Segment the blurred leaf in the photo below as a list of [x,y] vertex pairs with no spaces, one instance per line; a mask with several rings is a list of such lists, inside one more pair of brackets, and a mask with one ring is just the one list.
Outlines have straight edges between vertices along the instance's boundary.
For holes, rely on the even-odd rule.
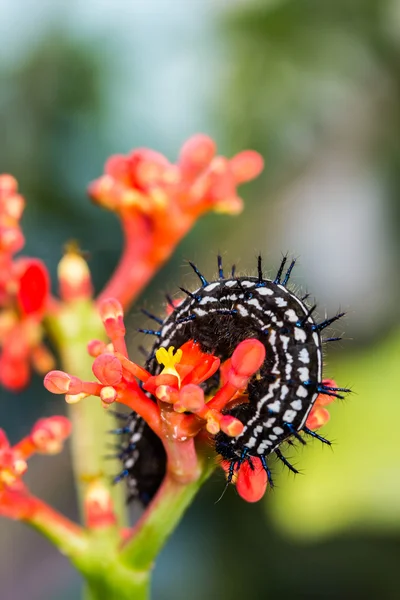
[[334,442],[333,451],[316,441],[302,452],[298,462],[304,475],[293,478],[284,473],[280,479],[278,489],[267,497],[267,505],[278,525],[290,535],[309,538],[315,538],[347,529],[374,530],[378,531],[400,529],[400,446],[398,439],[397,425],[400,421],[400,396],[398,382],[400,351],[400,335],[398,331],[378,346],[364,350],[329,365],[327,374],[334,377],[340,385],[350,385],[355,393],[346,401],[337,401],[330,409],[332,417],[330,423],[322,430],[322,434]]

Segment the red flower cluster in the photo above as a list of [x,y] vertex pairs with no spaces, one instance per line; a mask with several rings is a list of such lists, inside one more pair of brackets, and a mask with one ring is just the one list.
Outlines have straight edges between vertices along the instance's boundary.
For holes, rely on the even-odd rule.
[[[215,143],[207,135],[199,134],[189,139],[183,146],[176,164],[171,164],[163,155],[145,148],[133,150],[128,156],[118,155],[111,157],[106,163],[105,174],[90,185],[89,193],[95,202],[118,213],[122,221],[126,239],[126,245],[122,261],[100,299],[115,297],[126,307],[136,291],[143,288],[155,268],[166,260],[177,243],[193,225],[199,216],[210,210],[232,214],[240,213],[243,203],[237,192],[237,186],[258,176],[263,167],[263,159],[256,151],[244,151],[229,159],[216,155]],[[139,266],[135,270],[133,264]]]
[[71,433],[71,426],[69,420],[62,416],[55,416],[48,418],[40,419],[34,426],[30,434],[14,446],[10,446],[4,431],[0,429],[0,515],[16,519],[30,519],[37,507],[42,505],[29,491],[23,482],[22,477],[27,469],[27,461],[33,454],[54,454],[61,451],[65,440]]
[[53,360],[45,346],[41,343],[42,335],[41,322],[44,315],[49,297],[49,278],[46,268],[40,260],[31,258],[14,258],[14,254],[23,248],[24,240],[19,223],[24,207],[24,199],[17,192],[17,181],[9,175],[0,175],[0,384],[12,390],[20,390],[28,383],[31,365],[42,374],[53,366]]

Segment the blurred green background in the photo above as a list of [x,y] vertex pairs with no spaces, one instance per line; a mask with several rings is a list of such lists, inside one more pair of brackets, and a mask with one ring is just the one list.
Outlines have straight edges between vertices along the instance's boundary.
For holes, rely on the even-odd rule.
[[[305,475],[294,477],[273,463],[277,488],[257,505],[246,505],[232,490],[216,505],[224,480],[220,473],[204,489],[163,552],[155,570],[154,600],[225,600],[283,598],[398,598],[400,543],[400,449],[397,425],[400,421],[398,377],[400,362],[399,257],[400,173],[400,0],[68,0],[0,0],[0,171],[15,174],[28,201],[23,223],[27,239],[25,253],[43,258],[54,275],[64,242],[74,237],[88,253],[97,290],[112,272],[122,244],[116,218],[92,206],[85,196],[86,184],[100,174],[108,155],[146,145],[174,159],[183,140],[199,130],[214,136],[222,153],[230,155],[248,146],[264,154],[267,168],[260,179],[243,189],[247,207],[240,218],[212,215],[202,220],[143,294],[128,319],[133,351],[142,339],[133,331],[140,321],[138,305],[161,311],[164,292],[193,283],[184,260],[193,259],[209,277],[215,272],[217,251],[245,272],[253,272],[259,251],[273,273],[284,251],[299,257],[294,282],[318,298],[320,315],[346,309],[344,340],[326,354],[326,375],[354,388],[355,394],[331,408],[332,420],[323,432],[335,442],[332,452],[316,443],[288,453]],[[0,521],[0,595],[2,600],[71,600],[79,597],[80,580],[62,556],[23,525]],[[0,422],[13,440],[24,434],[36,418],[65,410],[62,402],[45,393],[38,377],[28,391],[17,396],[1,390]],[[34,490],[72,517],[77,516],[68,457],[66,453],[59,457],[34,461],[28,478]]]

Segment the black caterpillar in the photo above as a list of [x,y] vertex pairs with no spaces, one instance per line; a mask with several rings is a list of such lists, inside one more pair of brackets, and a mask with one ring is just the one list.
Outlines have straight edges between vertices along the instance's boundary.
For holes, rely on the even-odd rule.
[[[146,368],[154,375],[162,369],[154,357],[157,348],[173,346],[177,349],[190,339],[197,340],[203,352],[215,354],[223,361],[230,358],[238,343],[249,338],[259,339],[266,347],[266,358],[258,374],[248,384],[248,402],[227,412],[242,421],[244,429],[240,436],[232,438],[221,432],[215,436],[215,449],[218,455],[230,462],[228,484],[232,480],[235,470],[247,459],[251,464],[251,456],[260,458],[271,486],[273,482],[266,457],[273,452],[293,472],[298,472],[283,455],[279,448],[282,443],[295,439],[306,444],[299,431],[330,444],[327,440],[305,426],[306,419],[319,393],[342,398],[337,392],[350,392],[345,388],[325,387],[322,382],[322,343],[335,340],[339,337],[321,339],[321,332],[345,314],[340,313],[319,323],[314,322],[313,313],[317,305],[310,306],[305,305],[308,295],[299,298],[286,287],[296,261],[291,262],[285,273],[286,256],[282,261],[275,279],[271,280],[263,278],[261,256],[258,260],[258,273],[256,277],[236,277],[234,267],[229,278],[224,278],[221,257],[218,257],[219,280],[208,282],[194,264],[190,263],[201,282],[201,287],[193,292],[180,288],[188,297],[177,307],[168,299],[174,310],[164,321],[146,313],[160,324],[159,330],[141,329],[143,333],[154,335],[158,338],[146,363]],[[118,431],[129,434],[120,455],[124,469],[117,479],[127,478],[130,497],[138,497],[145,505],[154,496],[165,474],[166,460],[164,449],[160,441],[136,413],[132,413],[126,427]]]

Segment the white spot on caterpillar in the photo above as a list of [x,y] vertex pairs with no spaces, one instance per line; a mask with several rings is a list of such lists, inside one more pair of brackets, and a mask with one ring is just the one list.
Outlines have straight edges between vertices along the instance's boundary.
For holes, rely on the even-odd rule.
[[300,351],[299,356],[299,360],[304,363],[308,363],[310,362],[310,358],[308,350],[305,348],[304,348]]
[[237,305],[237,307],[236,307],[241,316],[246,317],[247,317],[249,313],[248,312],[242,305]]
[[126,460],[124,464],[125,468],[129,469],[133,467],[135,463],[135,459],[133,458],[128,458],[130,459]]
[[269,437],[271,440],[276,441],[278,439],[276,435],[272,434],[270,434]]
[[251,449],[252,448],[255,446],[256,442],[257,441],[255,437],[251,437],[246,444],[247,447]]
[[210,303],[218,302],[219,301],[217,298],[210,296],[206,296],[201,299],[200,304],[203,305]]
[[296,395],[303,398],[307,398],[308,394],[308,392],[305,387],[304,387],[300,385],[297,390]]
[[261,295],[273,295],[274,293],[272,290],[266,287],[260,287],[255,290]]
[[242,281],[242,286],[245,287],[252,287],[256,284],[253,282],[249,281],[245,280],[247,281]]
[[265,426],[265,427],[270,428],[275,423],[276,419],[275,417],[271,418],[270,418],[266,421]]
[[263,430],[263,426],[261,425],[259,425],[255,427],[254,432],[258,434],[262,432]]
[[302,329],[297,327],[294,330],[294,336],[296,340],[302,343],[305,343],[307,338],[306,332]]
[[205,316],[209,313],[208,312],[200,308],[194,308],[193,310],[195,314],[196,314],[201,317],[204,316]]
[[287,306],[287,301],[285,299],[278,297],[275,300],[276,303],[278,307],[282,307],[280,308]]
[[205,291],[209,292],[213,290],[220,285],[220,282],[216,282],[209,285],[204,288]]
[[306,367],[299,367],[297,370],[300,376],[301,381],[308,381],[309,379],[309,369]]
[[289,310],[285,311],[285,315],[290,322],[296,322],[298,319],[298,317],[296,313],[293,309],[287,309]]
[[281,389],[281,394],[280,396],[281,400],[284,400],[286,397],[289,391],[289,389],[287,385],[283,385]]
[[280,401],[277,400],[272,403],[267,405],[267,406],[269,410],[270,411],[278,413],[279,412],[281,408],[281,404]]
[[161,331],[161,337],[164,337],[168,331],[172,328],[174,324],[172,323],[171,323],[164,326]]
[[222,297],[221,300],[226,300],[235,301],[239,298],[238,297],[236,294],[232,294],[225,297]]
[[263,310],[261,305],[260,304],[258,299],[254,298],[247,301],[247,304],[255,306],[259,311]]
[[298,413],[294,410],[286,410],[286,411],[283,416],[283,420],[289,423],[292,423],[297,414]]
[[131,436],[130,441],[131,443],[135,443],[139,441],[141,439],[142,435],[142,433],[140,432],[136,432]]
[[273,432],[278,435],[280,435],[284,433],[284,431],[280,426],[279,428],[278,426],[273,428]]
[[282,335],[281,334],[280,338],[282,342],[283,346],[284,353],[285,352],[287,352],[288,348],[289,340],[290,342],[290,337]]
[[225,286],[228,287],[235,287],[233,286],[237,285],[237,281],[235,280],[230,280],[226,282],[225,281]]
[[292,401],[290,405],[291,405],[291,407],[297,411],[301,410],[302,408],[302,401],[299,399]]

